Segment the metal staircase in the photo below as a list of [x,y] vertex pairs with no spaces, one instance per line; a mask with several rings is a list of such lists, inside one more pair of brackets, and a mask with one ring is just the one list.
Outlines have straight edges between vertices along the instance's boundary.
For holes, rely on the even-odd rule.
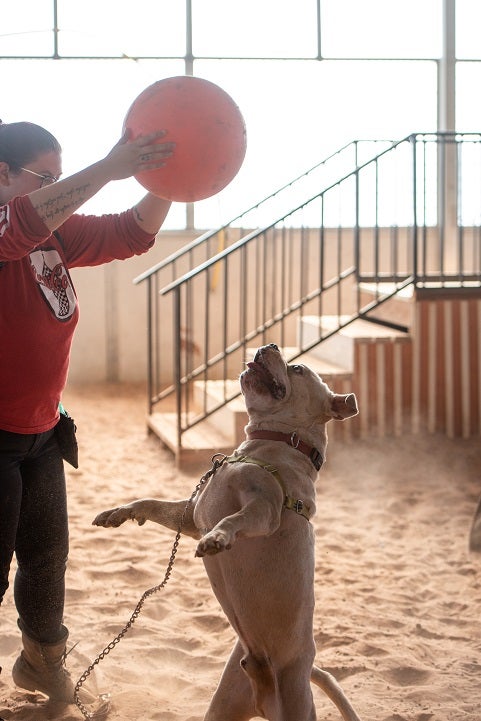
[[[331,385],[353,385],[360,397],[371,392],[368,345],[379,345],[393,375],[411,364],[411,352],[406,351],[411,338],[412,297],[421,289],[479,289],[481,278],[481,134],[414,134],[399,141],[354,141],[217,230],[207,233],[134,280],[147,287],[149,340],[149,428],[175,452],[179,464],[196,457],[197,449],[231,450],[244,420],[237,378],[253,348],[271,341],[284,348],[289,360],[308,356]],[[378,412],[375,427],[398,433],[402,426],[407,402],[402,398],[391,421]],[[351,368],[341,350],[341,363],[328,353],[348,338]],[[234,414],[233,430],[227,431],[226,408]],[[360,413],[359,435],[370,418]],[[214,417],[219,420],[211,434]]]

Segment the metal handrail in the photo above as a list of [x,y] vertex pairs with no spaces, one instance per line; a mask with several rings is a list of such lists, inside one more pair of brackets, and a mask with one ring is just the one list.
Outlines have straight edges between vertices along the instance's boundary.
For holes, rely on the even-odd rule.
[[216,236],[222,231],[232,226],[238,221],[244,218],[299,182],[343,153],[352,149],[354,150],[354,161],[357,165],[358,146],[362,144],[394,143],[394,141],[385,139],[358,139],[351,141],[335,151],[319,162],[287,183],[278,188],[261,200],[251,206],[217,228],[205,232],[134,278],[133,283],[138,284],[167,267],[169,267]]
[[[247,234],[231,245],[179,277],[160,290],[163,295],[170,292],[178,286],[182,285],[218,262],[237,249],[248,243],[261,234],[271,229],[291,215],[300,211],[304,207],[350,178],[355,176],[374,161],[379,159],[391,150],[411,139],[411,135],[399,141],[393,142],[391,146],[371,159],[361,164],[314,195],[276,219],[268,225],[254,230]],[[154,272],[153,268],[162,269],[166,265],[161,262],[142,275],[137,277],[133,282],[139,282],[145,279]],[[199,239],[204,241],[216,234],[220,230],[218,229],[208,234],[203,235]],[[182,248],[178,253],[171,256],[172,259],[179,259],[184,253]],[[187,246],[190,250],[193,246],[192,243]],[[282,190],[293,184],[283,186]],[[306,173],[296,179],[303,178]],[[260,203],[250,209],[260,206]],[[274,197],[275,193],[268,197]],[[228,226],[224,225],[221,230]],[[243,217],[239,215],[236,219]]]
[[[149,324],[149,411],[173,402],[179,447],[184,434],[239,395],[238,385],[229,382],[243,366],[249,347],[272,341],[289,348],[287,355],[290,361],[323,343],[358,318],[379,321],[375,311],[406,286],[428,287],[438,285],[481,283],[481,208],[469,187],[481,187],[481,176],[476,175],[481,153],[481,133],[440,133],[412,133],[359,164],[357,157],[354,167],[302,200],[285,205],[286,211],[231,242],[228,246],[203,260],[166,283],[159,282],[159,272],[220,232],[209,232],[142,275],[135,282],[147,281]],[[441,182],[451,182],[454,173],[456,189],[455,221]],[[207,396],[207,381],[213,380],[221,387],[216,401]],[[365,284],[370,284],[374,297],[365,297]],[[173,349],[170,359],[161,351],[165,347]],[[468,169],[472,173],[470,183],[465,175]],[[243,212],[235,220],[245,217]]]

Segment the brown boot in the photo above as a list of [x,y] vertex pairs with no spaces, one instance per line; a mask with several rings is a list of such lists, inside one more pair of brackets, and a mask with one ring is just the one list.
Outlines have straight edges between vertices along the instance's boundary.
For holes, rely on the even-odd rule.
[[[32,639],[22,630],[23,650],[13,666],[12,675],[14,683],[21,688],[31,691],[38,691],[44,694],[54,701],[60,701],[66,703],[75,703],[74,691],[75,686],[68,671],[65,667],[66,643],[68,636],[68,632],[65,628],[65,635],[59,641],[52,643],[40,643]],[[84,689],[81,689],[81,699],[83,703],[92,703],[96,698]]]

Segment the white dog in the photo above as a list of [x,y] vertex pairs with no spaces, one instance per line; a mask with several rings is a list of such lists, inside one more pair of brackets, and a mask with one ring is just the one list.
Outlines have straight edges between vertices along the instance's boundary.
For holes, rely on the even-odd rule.
[[355,394],[334,394],[317,374],[304,365],[287,365],[276,345],[270,344],[260,348],[239,378],[249,417],[245,440],[211,477],[192,502],[143,499],[100,513],[92,523],[99,526],[116,527],[128,519],[134,519],[140,524],[150,520],[177,531],[183,518],[182,532],[198,539],[196,555],[202,556],[213,589],[238,638],[203,721],[246,721],[258,715],[271,721],[315,721],[316,716],[310,682],[320,685],[338,707],[346,721],[360,721],[333,676],[314,666],[315,646],[313,635],[314,589],[314,533],[310,520],[315,512],[315,481],[325,456],[327,444],[326,424],[331,419],[344,420],[358,413]]

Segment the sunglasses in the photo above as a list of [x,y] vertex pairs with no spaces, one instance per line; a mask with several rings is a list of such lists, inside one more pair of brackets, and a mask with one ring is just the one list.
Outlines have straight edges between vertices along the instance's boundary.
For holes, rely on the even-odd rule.
[[47,186],[57,182],[60,178],[46,174],[41,174],[39,173],[24,167],[20,167],[20,170],[22,170],[38,177],[41,178],[40,188],[41,187]]

